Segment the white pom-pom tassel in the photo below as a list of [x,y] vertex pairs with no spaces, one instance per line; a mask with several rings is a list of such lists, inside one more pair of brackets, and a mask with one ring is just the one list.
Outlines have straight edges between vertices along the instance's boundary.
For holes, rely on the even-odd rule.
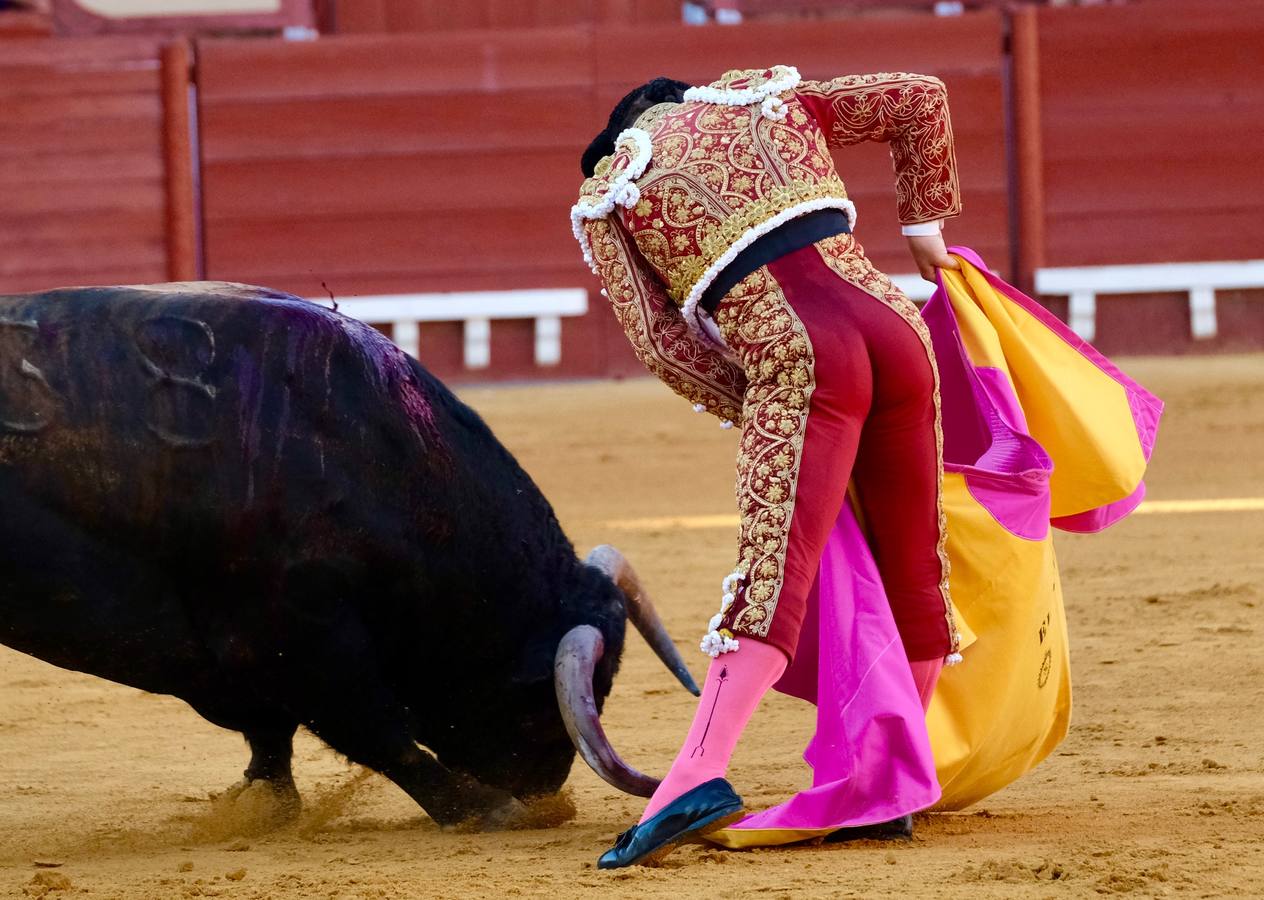
[[717,658],[720,654],[739,650],[739,641],[721,634],[715,630],[710,630],[703,638],[700,644],[701,651],[712,658]]
[[730,420],[723,420],[720,424],[720,428],[723,430],[728,430],[734,428],[734,423]]
[[717,631],[722,623],[723,617],[723,613],[719,613],[712,617],[708,624],[709,631]]
[[779,97],[771,96],[763,100],[761,104],[761,112],[763,116],[774,121],[781,121],[785,119],[787,114],[786,104]]
[[963,657],[961,653],[951,653],[944,660],[944,666],[949,667],[957,665],[963,662]]
[[696,403],[691,407],[695,413],[702,413],[706,411],[705,405],[700,403]]
[[638,186],[634,183],[628,182],[621,187],[615,194],[614,199],[615,203],[619,204],[627,208],[633,208],[640,200],[641,194]]
[[722,596],[721,614],[726,613],[735,601],[735,594],[731,592],[727,592]]

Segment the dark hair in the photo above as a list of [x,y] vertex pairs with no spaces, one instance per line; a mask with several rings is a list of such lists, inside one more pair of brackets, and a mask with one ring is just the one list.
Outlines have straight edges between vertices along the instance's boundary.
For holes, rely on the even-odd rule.
[[595,137],[583,154],[581,160],[581,170],[585,177],[591,177],[598,162],[615,151],[615,142],[619,134],[633,123],[639,115],[651,106],[664,102],[681,102],[685,91],[691,86],[687,83],[660,76],[638,87],[626,94],[612,110],[606,128]]

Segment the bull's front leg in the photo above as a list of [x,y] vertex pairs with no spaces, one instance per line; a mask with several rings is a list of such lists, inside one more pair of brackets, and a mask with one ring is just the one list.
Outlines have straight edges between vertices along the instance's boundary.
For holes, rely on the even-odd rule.
[[488,787],[468,776],[448,770],[431,754],[418,746],[410,734],[407,710],[393,700],[383,684],[374,685],[370,691],[362,680],[356,685],[358,697],[352,706],[342,709],[327,706],[308,723],[308,727],[331,747],[351,760],[383,774],[407,793],[441,826],[466,825],[477,830],[493,830],[512,827],[524,813],[524,806],[509,793]]
[[468,825],[474,828],[493,829],[511,827],[522,815],[524,806],[509,793],[486,786],[468,776],[450,771],[414,741],[409,710],[382,674],[372,638],[353,608],[338,596],[321,599],[317,589],[292,594],[286,605],[297,614],[287,624],[282,651],[271,674],[290,711],[309,729],[347,759],[383,774],[407,793],[441,826]]

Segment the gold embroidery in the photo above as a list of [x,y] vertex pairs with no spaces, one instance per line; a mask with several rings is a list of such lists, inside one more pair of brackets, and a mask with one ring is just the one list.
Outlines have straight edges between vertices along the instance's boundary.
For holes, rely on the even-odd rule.
[[616,179],[631,166],[637,154],[637,147],[633,140],[625,140],[619,144],[615,153],[601,158],[594,167],[594,175],[584,180],[581,186],[579,200],[581,204],[591,205],[607,194]]
[[951,652],[958,652],[961,637],[956,624],[949,591],[950,564],[946,549],[947,523],[943,497],[943,439],[940,382],[938,369],[929,330],[918,309],[882,272],[873,266],[851,234],[842,234],[816,242],[816,247],[824,262],[840,277],[875,297],[899,314],[914,330],[923,344],[933,371],[934,425],[937,467],[937,508],[939,535],[937,549],[941,567],[940,589],[951,642]]
[[737,497],[741,518],[740,561],[736,570],[746,575],[745,583],[722,620],[722,626],[738,634],[767,637],[784,580],[784,567],[814,377],[814,353],[806,330],[767,268],[760,268],[734,287],[717,309],[715,320],[729,347],[739,348],[746,373],[757,376],[747,384],[743,408],[743,425],[737,463]]
[[[821,129],[790,98],[788,119],[780,122],[761,115],[759,106],[739,107],[690,102],[655,106],[637,121],[650,132],[654,155],[649,168],[637,181],[641,202],[633,209],[618,211],[642,254],[666,284],[670,298],[681,305],[706,271],[748,232],[797,204],[827,198],[846,199],[846,187],[834,168]],[[725,74],[737,78],[743,71]]]
[[762,89],[775,89],[776,85],[771,83],[785,79],[792,70],[785,66],[778,66],[768,69],[734,69],[724,72],[720,78],[707,85],[708,88],[724,91],[749,91],[756,92]]
[[829,82],[803,82],[795,92],[822,125],[831,146],[846,146],[868,140],[889,142],[896,175],[896,189],[899,220],[906,225],[960,214],[960,207],[953,137],[945,87],[938,78],[902,73],[842,76]]
[[689,330],[679,312],[667,299],[661,285],[640,257],[627,234],[610,216],[584,223],[598,272],[617,318],[642,363],[675,392],[724,420],[741,421],[741,398],[746,386],[743,371],[714,348],[700,342]]
[[[760,105],[730,106],[695,101],[657,104],[638,117],[637,126],[650,134],[653,151],[648,169],[635,181],[641,197],[633,209],[616,210],[639,249],[677,304],[682,303],[706,271],[745,235],[779,213],[801,203],[828,198],[846,199],[846,190],[833,165],[828,148],[869,140],[890,141],[901,221],[909,224],[960,213],[952,133],[943,83],[932,77],[896,73],[842,77],[829,82],[805,82],[779,96],[787,114],[781,121],[761,114]],[[600,197],[631,162],[633,147],[622,147],[599,166],[597,175],[584,184],[580,199]],[[779,70],[746,70],[729,71],[711,86],[722,89],[758,88]]]

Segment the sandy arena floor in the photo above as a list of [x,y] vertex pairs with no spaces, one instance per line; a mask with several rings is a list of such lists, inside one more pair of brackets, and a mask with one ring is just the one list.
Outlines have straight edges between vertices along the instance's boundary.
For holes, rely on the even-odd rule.
[[[260,837],[207,798],[237,780],[248,756],[241,738],[204,722],[182,703],[61,670],[0,647],[0,896],[311,898],[570,896],[653,897],[865,897],[1260,896],[1264,877],[1264,626],[1264,511],[1138,515],[1100,537],[1058,536],[1072,636],[1076,710],[1070,737],[1051,758],[1021,781],[965,813],[924,817],[912,844],[797,848],[740,853],[685,847],[659,868],[598,872],[594,859],[638,813],[638,800],[618,795],[578,762],[568,785],[579,814],[554,830],[465,835],[441,833],[400,791],[380,777],[353,769],[308,735],[299,736],[295,771],[308,807],[298,825]],[[578,547],[613,541],[636,563],[680,645],[691,649],[718,601],[718,581],[730,567],[734,535],[729,527],[678,533],[620,528],[611,523],[645,516],[730,514],[733,438],[654,382],[628,382],[464,391],[542,486]],[[1133,361],[1125,367],[1169,402],[1149,481],[1153,499],[1264,496],[1264,356]],[[686,729],[693,703],[634,635],[603,721],[615,745],[634,765],[662,772]],[[811,732],[811,707],[774,695],[755,717],[730,775],[751,806],[772,804],[808,782],[799,754]],[[687,649],[686,658],[699,674],[706,658]]]

